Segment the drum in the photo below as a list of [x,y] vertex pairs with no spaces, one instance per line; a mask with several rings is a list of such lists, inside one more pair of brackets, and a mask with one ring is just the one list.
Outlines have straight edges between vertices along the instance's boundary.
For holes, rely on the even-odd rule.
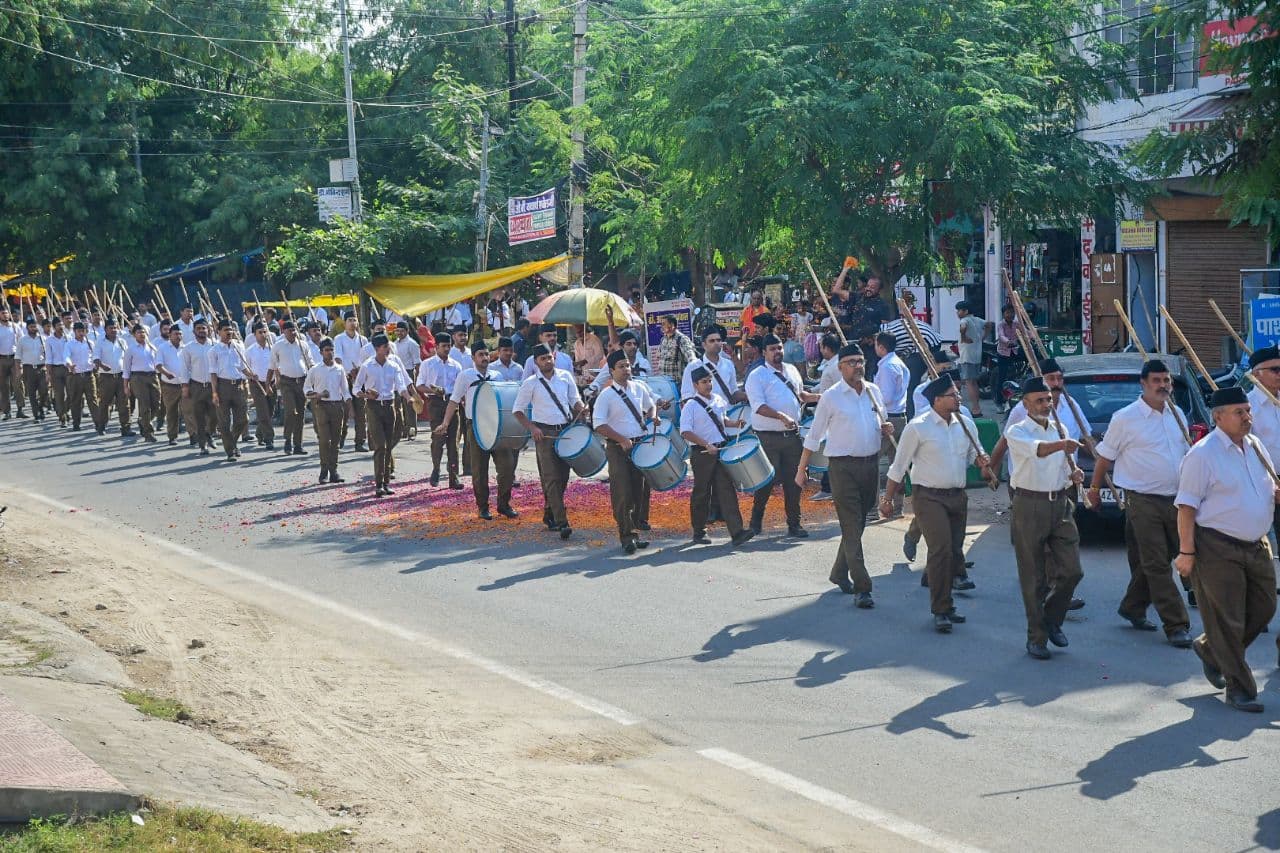
[[554,445],[555,453],[566,461],[579,477],[586,478],[593,476],[603,469],[607,462],[603,440],[587,425],[575,422],[563,430],[557,438]]
[[727,437],[731,440],[741,436],[753,435],[753,430],[750,424],[750,411],[748,403],[739,403],[728,408],[725,414],[726,420],[740,420],[746,423],[741,427],[729,427],[726,423],[725,430]]
[[497,382],[490,381],[477,384],[471,391],[472,432],[478,446],[485,451],[500,449],[522,450],[529,439],[531,433],[513,417],[514,402],[521,384],[517,382]]
[[[671,421],[678,425],[680,412],[680,404],[679,388],[676,381],[668,377],[657,375],[647,377],[643,380],[657,400],[659,419],[666,421]],[[670,405],[666,409],[662,408],[662,401],[669,401]]]
[[686,478],[688,471],[687,464],[671,441],[661,435],[652,435],[632,446],[631,459],[654,491],[667,491],[676,487]]
[[656,428],[656,434],[665,438],[674,446],[679,454],[681,459],[687,460],[689,457],[690,450],[687,442],[680,433],[679,429],[670,421],[660,421]]
[[768,459],[758,439],[753,436],[746,436],[723,447],[720,451],[720,460],[725,466],[738,489],[744,492],[754,492],[771,485],[775,475],[773,465]]
[[[829,464],[825,451],[826,440],[825,437],[816,451],[811,452],[808,468],[810,472],[821,474],[828,472]],[[808,436],[813,419],[811,416],[800,422],[799,433],[802,443]]]

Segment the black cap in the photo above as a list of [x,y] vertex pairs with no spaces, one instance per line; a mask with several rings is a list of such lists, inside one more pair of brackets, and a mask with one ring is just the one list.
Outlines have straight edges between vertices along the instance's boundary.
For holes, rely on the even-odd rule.
[[557,327],[553,324],[547,323],[543,323],[539,328],[539,334],[550,332],[557,332]]
[[324,337],[319,342],[317,346],[321,350],[334,348],[334,343],[332,339],[328,337]]
[[274,334],[278,334],[280,331],[279,325],[273,322],[268,325],[267,329],[270,333]]
[[630,341],[639,344],[639,337],[634,331],[627,329],[618,335],[620,344]]
[[1246,393],[1239,385],[1226,388],[1221,388],[1213,392],[1210,401],[1210,407],[1215,408],[1223,406],[1243,404],[1248,404],[1248,399]]
[[1042,377],[1034,376],[1030,376],[1024,382],[1022,388],[1023,395],[1042,392],[1047,392],[1048,388]]
[[621,349],[609,353],[607,360],[607,367],[611,370],[619,363],[626,360],[627,356]]
[[251,328],[251,332],[256,333],[260,331],[266,332],[266,328],[265,324],[259,321],[252,324]]
[[282,329],[287,330],[292,329],[296,330],[297,324],[292,320],[286,319],[281,325],[280,323]]
[[343,313],[343,320],[356,319],[356,314],[353,310],[348,310]]
[[146,333],[146,330],[144,326],[140,324],[135,324],[130,330],[132,334]]
[[220,331],[224,329],[231,329],[233,326],[231,322],[227,319],[223,319],[217,323],[217,329]]
[[371,338],[370,343],[376,348],[390,345],[389,344],[389,338],[384,334],[376,334]]
[[544,344],[537,344],[531,349],[532,356],[536,358],[543,356],[551,355],[553,351],[550,347]]
[[481,352],[488,353],[489,349],[488,344],[482,340],[477,340],[471,347],[473,357],[477,353]]
[[782,341],[775,335],[770,334],[764,336],[759,346],[763,349],[763,348],[774,345],[781,345]]
[[707,337],[714,334],[719,336],[723,342],[727,337],[727,331],[722,325],[714,324],[704,330],[702,337],[704,344]]
[[854,356],[864,356],[863,350],[858,343],[847,343],[840,348],[838,352],[838,359]]
[[711,378],[711,372],[704,366],[698,364],[691,372],[690,377],[692,382],[697,382]]
[[1060,366],[1054,358],[1047,358],[1040,363],[1041,374],[1060,373],[1063,371]]
[[452,344],[452,338],[448,333],[440,332],[434,335],[434,340],[436,344]]
[[928,402],[932,403],[937,397],[953,388],[954,384],[953,380],[950,374],[944,374],[932,381],[922,390],[922,394]]
[[401,320],[395,324],[396,328],[403,330],[408,330],[409,326],[408,322]]
[[192,324],[193,328],[200,325],[208,325],[208,320],[201,315],[195,315],[192,320]]
[[1280,359],[1280,350],[1275,346],[1268,346],[1256,350],[1252,353],[1249,359],[1249,363],[1250,369],[1256,368],[1261,364],[1267,361]]
[[466,325],[454,325],[450,330],[452,334],[466,334],[467,330]]
[[83,322],[77,321],[73,323],[73,331],[81,330],[82,331],[87,330],[86,326]]
[[513,341],[510,337],[499,337],[497,345],[499,349],[504,348],[511,348],[514,346]]
[[762,313],[753,318],[752,323],[757,326],[768,329],[774,328],[779,320],[770,313]]

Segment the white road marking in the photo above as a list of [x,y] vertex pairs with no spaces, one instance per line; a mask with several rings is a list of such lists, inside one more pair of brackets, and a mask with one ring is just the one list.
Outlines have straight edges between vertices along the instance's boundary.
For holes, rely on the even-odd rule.
[[930,848],[948,853],[983,853],[982,849],[961,843],[925,827],[906,820],[797,777],[733,752],[718,748],[708,748],[697,751],[699,755],[825,806],[855,819],[875,826]]

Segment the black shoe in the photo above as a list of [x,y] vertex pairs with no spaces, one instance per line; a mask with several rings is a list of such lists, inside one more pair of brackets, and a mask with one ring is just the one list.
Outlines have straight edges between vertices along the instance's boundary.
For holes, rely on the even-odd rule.
[[329,474],[327,470],[322,470],[319,476],[319,483],[324,484],[329,482]]
[[745,544],[760,532],[754,528],[747,527],[731,538],[731,544],[735,547]]
[[460,490],[464,489],[464,486],[456,476],[450,476],[448,488],[452,490]]
[[918,540],[912,540],[909,534],[904,535],[902,550],[904,555],[908,562],[914,561],[917,555],[918,547]]
[[483,520],[489,521],[493,521],[493,516],[487,507],[478,511],[478,517]]
[[238,448],[232,453],[234,453],[234,457],[237,459],[241,458],[241,452]]
[[1082,599],[1073,597],[1069,602],[1068,611],[1075,611],[1085,608],[1085,601]]
[[1182,629],[1171,632],[1167,636],[1167,642],[1176,648],[1190,648],[1192,644],[1192,638],[1188,630]]
[[636,530],[642,531],[646,531],[646,532],[651,530],[651,525],[647,522],[636,522],[634,526]]
[[559,532],[561,540],[568,540],[571,536],[573,532],[572,528],[567,524],[559,528]]
[[946,614],[934,614],[934,626],[936,631],[940,633],[951,633],[953,626],[950,617]]
[[434,487],[439,485],[440,474],[438,470],[433,470],[429,478],[429,484]]
[[1060,626],[1051,624],[1047,621],[1042,623],[1048,637],[1049,642],[1058,647],[1063,648],[1068,646],[1068,639],[1062,630]]
[[11,415],[8,413],[4,413],[2,417],[0,417],[0,420],[7,421],[11,419]]
[[95,428],[96,434],[100,436],[104,436],[105,434],[105,428]]
[[855,597],[855,607],[863,609],[874,609],[875,604],[870,592],[864,592],[862,593],[857,593]]
[[498,507],[497,512],[503,516],[510,519],[514,519],[519,517],[519,513],[510,507]]
[[262,442],[262,447],[269,452],[275,452],[275,446],[273,441],[268,441],[263,443]]
[[691,540],[692,544],[702,544],[704,545],[713,543],[705,530],[699,530],[694,532]]
[[225,462],[234,462],[236,458],[235,453],[231,453],[226,455]]
[[1228,691],[1226,695],[1226,703],[1237,710],[1252,713],[1260,713],[1264,710],[1264,706],[1255,698],[1233,691]]
[[637,549],[644,549],[649,547],[650,541],[636,537],[631,540]]
[[388,477],[389,480],[393,480],[397,479],[395,474],[394,473],[390,473],[389,472]]
[[357,452],[368,452],[366,446],[362,443],[357,443],[353,449]]
[[292,446],[286,443],[283,448],[282,455],[292,455]]
[[206,456],[210,455],[210,449],[206,447],[201,447],[199,453],[202,456]]
[[122,430],[121,435],[122,438],[133,437],[137,435],[133,430]]
[[[167,442],[169,446],[176,446],[177,442],[176,443],[176,439],[171,439]],[[78,427],[75,428],[78,429]]]
[[386,495],[392,495],[393,491],[390,487],[389,483],[384,483],[382,487],[383,490]]
[[1140,630],[1153,632],[1157,630],[1157,626],[1150,622],[1144,615],[1140,616],[1134,616],[1127,614],[1122,610],[1118,610],[1117,614],[1131,624],[1133,628]]
[[960,614],[953,608],[948,613],[949,617],[954,624],[964,624],[968,618]]
[[788,536],[794,538],[808,538],[810,533],[800,525],[788,526]]
[[22,411],[18,411],[16,417],[20,419],[27,419],[28,416],[23,412]]
[[830,582],[838,587],[841,592],[845,594],[854,595],[855,591],[853,585],[847,578],[839,579],[830,579],[829,577]]
[[157,439],[153,435],[144,436],[144,442],[149,443],[157,443]]
[[308,455],[308,451],[300,447],[295,447],[292,452],[292,455],[299,456],[304,456]]
[[1051,654],[1045,643],[1036,643],[1029,641],[1026,644],[1026,652],[1032,657],[1039,660],[1050,660]]
[[382,487],[378,486],[375,492],[375,497],[378,498],[385,497],[386,493]]
[[1204,675],[1207,681],[1213,686],[1218,689],[1222,689],[1226,687],[1226,679],[1218,668],[1206,659],[1200,646],[1193,643],[1192,648],[1201,662]]
[[634,540],[629,540],[622,544],[622,549],[627,555],[631,555],[635,554],[637,547]]
[[975,589],[976,585],[973,581],[966,577],[953,577],[952,584],[952,591],[967,591]]
[[340,483],[345,482],[345,479],[340,476],[335,469],[335,471],[331,472],[330,479],[330,483]]
[[965,561],[963,565],[966,571],[974,566],[974,561]]
[[762,534],[762,527],[754,524],[753,524],[744,529],[751,531],[753,537]]

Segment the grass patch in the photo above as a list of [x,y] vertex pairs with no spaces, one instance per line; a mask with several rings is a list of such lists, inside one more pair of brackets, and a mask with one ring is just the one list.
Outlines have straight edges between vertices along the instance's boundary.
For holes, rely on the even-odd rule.
[[24,826],[0,834],[0,853],[75,853],[106,850],[149,851],[198,851],[202,853],[247,853],[252,850],[285,853],[324,853],[350,848],[349,839],[338,829],[317,833],[294,833],[247,819],[231,817],[204,810],[149,804],[143,815],[146,825],[138,826],[125,814],[96,819],[71,821],[59,818],[33,821]]
[[156,696],[146,691],[124,691],[121,695],[124,700],[135,707],[144,714],[163,720],[171,722],[180,722],[190,720],[192,715],[189,709],[176,700]]
[[38,665],[52,658],[55,654],[54,649],[9,631],[0,630],[0,639],[21,648],[25,654],[29,656],[27,661],[20,663],[0,664],[0,670],[19,670]]

